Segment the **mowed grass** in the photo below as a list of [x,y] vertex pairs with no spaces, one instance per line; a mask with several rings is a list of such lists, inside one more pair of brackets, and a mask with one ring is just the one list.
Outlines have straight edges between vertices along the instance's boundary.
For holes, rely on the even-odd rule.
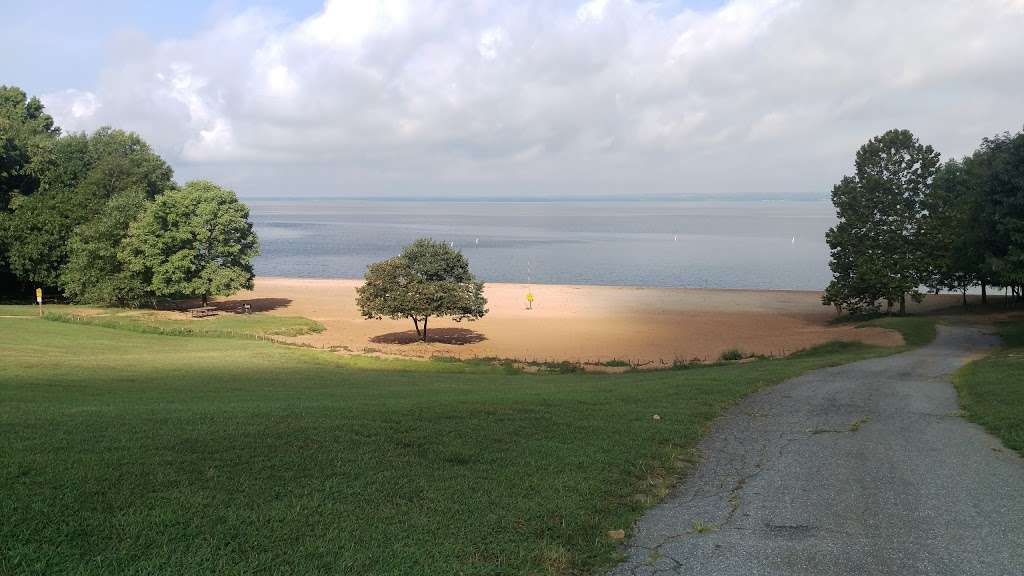
[[955,380],[960,396],[961,405],[967,418],[979,424],[1001,439],[1006,446],[1024,455],[1024,320],[998,323],[999,332],[1004,348],[963,368],[956,376]]
[[862,326],[879,327],[897,331],[901,333],[906,345],[912,347],[924,345],[933,341],[936,336],[936,326],[934,318],[926,316],[888,316],[874,319],[863,323]]
[[606,532],[628,527],[664,493],[712,419],[749,392],[810,370],[891,352],[855,344],[832,345],[784,359],[648,373],[540,375],[504,373],[501,367],[444,362],[418,363],[342,358],[329,353],[240,339],[169,336],[33,319],[0,319],[0,574],[467,574],[591,574],[617,561],[619,549]]
[[[39,315],[39,308],[34,305],[22,305],[0,304],[0,318],[7,317],[30,317]],[[69,305],[55,305],[47,304],[45,308],[48,311],[58,311],[64,313],[73,312],[81,308]]]
[[192,318],[183,315],[179,318],[168,318],[157,312],[142,310],[103,309],[102,313],[82,313],[71,310],[51,310],[44,312],[44,319],[62,322],[72,322],[140,332],[174,335],[193,335],[214,337],[295,336],[325,330],[321,324],[303,317],[270,315],[265,313],[239,314],[223,312],[213,316],[198,318]]

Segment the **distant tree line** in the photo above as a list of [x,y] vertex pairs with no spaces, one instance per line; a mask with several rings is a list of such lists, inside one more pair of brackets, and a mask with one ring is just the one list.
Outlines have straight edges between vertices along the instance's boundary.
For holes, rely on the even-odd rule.
[[883,303],[889,313],[897,304],[899,313],[905,313],[908,298],[921,301],[924,291],[952,291],[961,293],[966,306],[968,290],[980,286],[982,302],[987,303],[987,287],[1005,288],[1015,301],[1024,298],[1024,131],[1016,134],[1005,133],[984,139],[976,152],[964,158],[940,162],[940,155],[930,146],[924,145],[908,130],[890,130],[864,144],[856,154],[854,176],[846,176],[831,191],[839,222],[825,236],[831,251],[830,267],[835,277],[824,292],[823,302],[854,314],[877,312]]
[[35,287],[63,295],[67,301],[108,305],[136,306],[163,298],[210,298],[253,286],[252,259],[258,254],[258,244],[245,206],[232,193],[206,180],[176,185],[171,167],[136,134],[106,127],[91,133],[62,134],[39,100],[14,87],[0,86],[0,291],[8,297],[27,297]]

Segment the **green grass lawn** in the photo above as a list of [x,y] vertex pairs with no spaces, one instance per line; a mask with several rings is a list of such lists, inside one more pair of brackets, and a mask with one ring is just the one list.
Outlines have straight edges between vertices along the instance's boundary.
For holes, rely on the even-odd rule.
[[747,393],[809,370],[891,352],[855,344],[836,344],[782,359],[646,373],[606,374],[508,374],[502,367],[451,362],[410,362],[344,358],[324,352],[243,339],[169,336],[76,323],[0,317],[0,574],[467,574],[590,574],[616,561],[619,551],[606,532],[627,528],[663,494],[712,419]]
[[44,313],[45,319],[63,322],[72,322],[142,332],[175,335],[193,335],[217,337],[293,336],[323,331],[324,327],[317,322],[303,317],[293,316],[282,316],[259,313],[247,314],[221,313],[217,315],[203,318],[191,318],[187,317],[168,319],[155,312],[142,310],[103,309],[101,314],[81,314],[71,310],[49,310]]
[[898,331],[901,333],[907,346],[915,347],[926,344],[934,340],[936,336],[936,326],[934,318],[926,316],[907,316],[901,317],[890,316],[875,319],[862,323],[862,326],[880,327]]
[[[30,317],[39,315],[39,310],[37,306],[33,305],[18,305],[0,304],[0,318],[5,317]],[[81,308],[70,305],[59,305],[47,304],[44,310],[66,313],[71,313]]]
[[1003,340],[1004,348],[963,368],[956,376],[955,380],[960,396],[961,405],[967,418],[983,426],[991,433],[999,437],[1006,446],[1024,455],[1024,321],[998,323],[1000,336]]

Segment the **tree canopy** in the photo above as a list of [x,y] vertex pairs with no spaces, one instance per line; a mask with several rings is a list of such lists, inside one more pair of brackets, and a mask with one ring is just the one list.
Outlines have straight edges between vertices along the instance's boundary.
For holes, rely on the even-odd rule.
[[230,294],[242,289],[252,289],[254,275],[252,261],[259,251],[257,238],[250,223],[248,208],[238,200],[233,192],[206,181],[195,181],[157,197],[131,226],[119,256],[128,271],[142,279],[155,295],[171,297],[198,297],[206,304],[211,296]]
[[[258,250],[246,208],[231,193],[207,182],[189,183],[187,192],[167,196],[177,190],[171,167],[137,134],[104,126],[89,135],[83,132],[62,135],[37,98],[30,98],[18,88],[0,86],[0,293],[30,293],[35,286],[59,293],[72,302],[112,305],[137,306],[157,295],[210,297],[252,285],[252,258]],[[166,258],[162,250],[175,254],[173,260],[143,261],[143,249],[156,258]],[[175,220],[158,220],[159,213]],[[135,231],[128,246],[129,230]]]
[[966,301],[966,293],[973,286],[983,283],[984,254],[979,249],[978,232],[973,225],[977,216],[975,189],[968,163],[950,159],[939,168],[931,188],[924,197],[922,204],[924,213],[919,231],[922,249],[923,284],[935,292],[943,290],[962,292]]
[[[46,154],[36,160],[34,170],[40,180],[38,190],[30,196],[21,197],[12,206],[7,232],[8,258],[12,272],[29,283],[47,287],[82,284],[77,278],[83,265],[93,267],[96,274],[120,272],[113,259],[103,258],[95,262],[82,260],[96,250],[79,251],[75,266],[67,270],[69,244],[80,227],[94,228],[112,220],[92,221],[102,215],[113,198],[129,196],[145,201],[174,186],[171,168],[136,134],[102,127],[90,136],[82,133],[65,136],[53,142]],[[121,238],[127,232],[127,225],[107,233]],[[120,209],[139,206],[139,202],[128,203],[118,200]],[[79,244],[88,240],[79,236]]]
[[40,158],[60,133],[53,120],[44,110],[42,103],[35,97],[29,98],[25,92],[15,87],[0,86],[0,286],[14,285],[16,277],[10,270],[7,255],[11,205],[21,198],[34,194],[38,187],[38,178],[33,169],[34,161]]
[[370,265],[365,277],[365,284],[357,289],[357,304],[363,316],[370,319],[390,318],[395,319],[412,318],[417,333],[424,342],[428,337],[428,321],[430,317],[447,317],[456,321],[480,319],[487,313],[482,281],[477,281],[470,271],[468,262],[463,254],[446,243],[421,238],[405,248],[399,256]]
[[874,307],[879,299],[891,304],[898,302],[903,313],[907,296],[920,297],[919,289],[925,277],[920,268],[923,255],[920,230],[923,213],[923,201],[930,188],[939,164],[939,154],[930,146],[922,145],[908,130],[891,130],[867,142],[857,151],[854,176],[847,176],[833,188],[832,197],[839,221],[825,236],[832,252],[831,268],[835,277],[825,292],[824,302],[854,311],[865,311]]
[[937,152],[920,144],[908,131],[892,130],[868,142],[857,153],[855,175],[844,177],[831,193],[840,221],[825,235],[832,254],[830,266],[835,276],[823,295],[823,302],[855,313],[876,310],[879,301],[902,303],[906,295],[919,296],[918,287],[961,292],[966,305],[968,289],[980,285],[983,303],[987,301],[987,285],[1006,287],[1017,298],[1024,298],[1024,132],[987,137],[972,155],[939,165]]
[[32,170],[33,160],[40,157],[42,153],[60,133],[60,129],[55,126],[53,118],[45,112],[42,103],[35,97],[30,98],[19,88],[7,86],[0,86],[0,212],[6,211],[13,197],[31,195],[37,189],[38,179]]
[[985,266],[997,285],[1012,287],[1020,297],[1024,283],[1024,131],[1013,135],[1007,133],[984,139],[980,148],[971,158],[977,188],[979,192],[978,223],[981,228]]

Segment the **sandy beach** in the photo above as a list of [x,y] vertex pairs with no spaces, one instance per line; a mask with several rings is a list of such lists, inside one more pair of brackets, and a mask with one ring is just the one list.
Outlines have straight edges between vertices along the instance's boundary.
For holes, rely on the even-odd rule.
[[[301,343],[353,353],[375,353],[413,357],[452,356],[461,358],[494,357],[533,361],[567,361],[595,363],[618,359],[654,367],[682,359],[714,360],[724,351],[735,347],[746,353],[782,355],[832,340],[854,341],[893,346],[903,343],[899,334],[884,329],[829,325],[835,311],[820,304],[820,293],[808,291],[769,291],[557,285],[493,284],[486,285],[489,313],[482,321],[457,323],[443,319],[431,319],[429,343],[418,342],[410,320],[365,320],[355,307],[355,290],[361,280],[260,277],[253,289],[221,302],[229,306],[248,301],[256,309],[274,314],[306,316],[325,325],[324,332],[290,339]],[[955,305],[957,296],[932,296],[919,309]],[[532,309],[528,309],[525,296],[529,290],[536,296]]]

